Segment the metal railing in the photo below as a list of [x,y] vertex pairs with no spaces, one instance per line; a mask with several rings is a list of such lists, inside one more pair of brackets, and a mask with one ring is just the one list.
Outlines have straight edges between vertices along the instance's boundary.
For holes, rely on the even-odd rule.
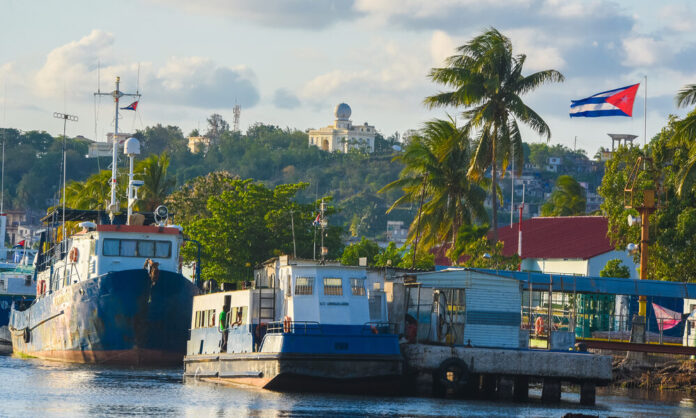
[[[573,315],[573,311],[560,309],[552,309],[551,315],[552,321],[549,325],[549,314],[547,306],[540,309],[532,309],[530,313],[528,307],[523,307],[522,313],[521,329],[530,330],[530,339],[547,339],[550,331],[571,331],[575,333],[576,338],[618,342],[630,342],[633,318],[629,315],[601,314],[596,313],[588,314],[582,313]],[[690,320],[677,318],[678,323],[674,324],[675,319],[667,318],[657,318],[653,315],[648,315],[646,322],[645,342],[652,344],[682,344],[685,330],[689,332],[689,338],[696,347],[696,320]],[[540,317],[541,321],[537,322]]]
[[373,321],[364,323],[360,333],[364,334],[396,334],[397,325],[395,323],[387,322]]
[[268,322],[266,330],[266,334],[279,334],[283,333],[300,334],[322,334],[321,323],[313,321],[276,321],[274,322]]

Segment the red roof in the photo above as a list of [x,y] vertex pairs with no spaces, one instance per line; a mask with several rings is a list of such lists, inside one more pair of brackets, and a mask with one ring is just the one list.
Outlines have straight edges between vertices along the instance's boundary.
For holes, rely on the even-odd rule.
[[[601,216],[573,216],[571,217],[537,217],[522,221],[522,258],[562,259],[566,258],[579,259],[588,259],[615,249],[607,236],[608,226],[608,218]],[[510,226],[498,228],[498,240],[504,242],[503,254],[509,256],[518,252],[518,222]]]

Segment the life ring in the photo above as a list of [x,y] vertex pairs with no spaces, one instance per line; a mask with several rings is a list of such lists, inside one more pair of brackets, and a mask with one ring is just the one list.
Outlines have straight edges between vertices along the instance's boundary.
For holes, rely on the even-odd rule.
[[540,335],[544,333],[545,331],[545,324],[543,316],[538,316],[536,320],[535,321],[535,333],[536,335]]
[[283,329],[284,333],[290,333],[292,329],[292,321],[290,317],[289,316],[285,316],[283,322]]
[[77,248],[75,247],[74,247],[70,250],[69,255],[69,260],[71,263],[75,263],[78,261],[79,257],[79,252]]

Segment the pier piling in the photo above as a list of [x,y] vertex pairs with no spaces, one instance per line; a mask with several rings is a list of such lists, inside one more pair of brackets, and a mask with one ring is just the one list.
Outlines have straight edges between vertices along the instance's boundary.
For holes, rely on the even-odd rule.
[[514,400],[522,402],[527,401],[529,397],[528,393],[529,387],[529,376],[516,376],[514,382]]
[[581,383],[580,392],[580,402],[582,405],[593,406],[595,405],[596,397],[596,384],[590,381],[586,381]]
[[542,397],[542,401],[546,403],[556,403],[560,402],[561,398],[561,381],[556,378],[545,378],[543,382]]

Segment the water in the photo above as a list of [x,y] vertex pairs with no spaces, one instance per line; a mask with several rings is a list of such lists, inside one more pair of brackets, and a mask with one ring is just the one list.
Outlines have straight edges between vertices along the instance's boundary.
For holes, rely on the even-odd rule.
[[[335,416],[413,416],[417,417],[442,416],[483,416],[560,417],[569,412],[603,416],[667,416],[696,417],[696,405],[684,394],[673,394],[667,397],[652,397],[636,392],[603,392],[597,396],[597,407],[591,408],[578,406],[578,394],[564,393],[562,404],[553,406],[542,405],[537,401],[521,404],[480,401],[468,401],[397,397],[367,397],[315,394],[284,394],[254,389],[218,386],[202,383],[182,383],[181,369],[128,369],[66,364],[32,359],[28,360],[9,357],[0,357],[0,416],[41,417],[66,416],[73,417],[90,416],[186,416],[195,417],[218,416]],[[531,397],[540,397],[539,390],[530,390]]]

